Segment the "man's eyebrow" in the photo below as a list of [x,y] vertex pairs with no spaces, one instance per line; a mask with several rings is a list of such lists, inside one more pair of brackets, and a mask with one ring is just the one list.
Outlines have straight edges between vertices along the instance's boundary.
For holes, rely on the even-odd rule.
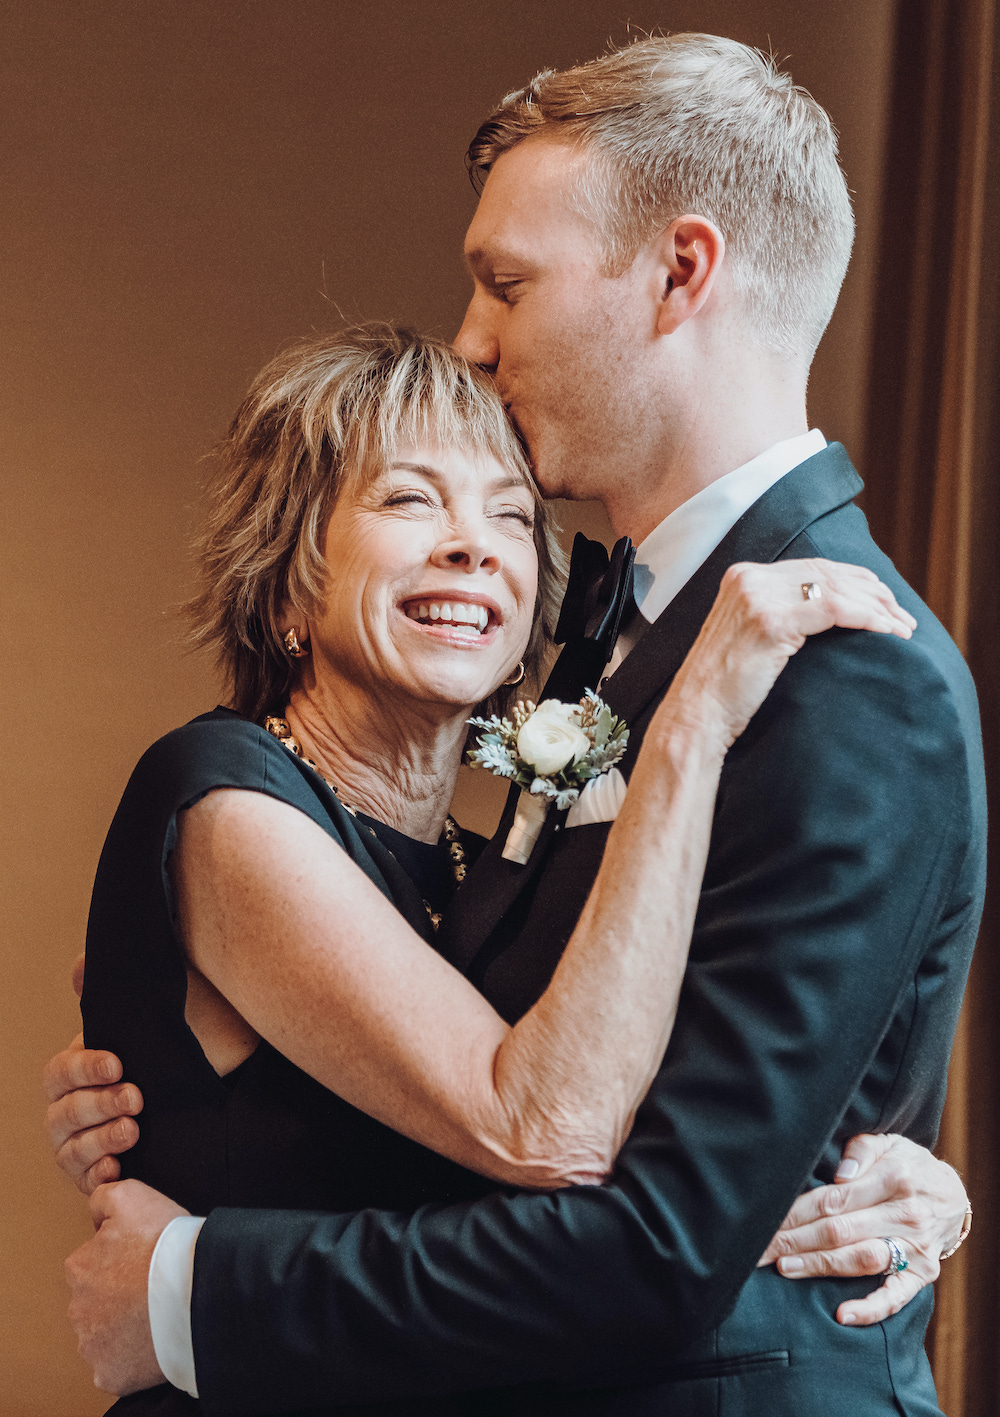
[[501,271],[527,270],[530,264],[529,259],[510,246],[501,247],[477,246],[465,250],[464,255],[465,263],[472,273],[481,277]]
[[491,259],[489,253],[482,247],[476,247],[464,250],[463,254],[465,263],[469,270],[474,274],[479,274],[487,267],[491,266]]

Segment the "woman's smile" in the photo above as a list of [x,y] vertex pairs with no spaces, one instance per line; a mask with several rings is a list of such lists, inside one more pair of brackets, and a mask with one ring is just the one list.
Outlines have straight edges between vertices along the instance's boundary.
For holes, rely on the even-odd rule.
[[458,638],[467,643],[481,643],[490,636],[491,629],[500,623],[500,610],[495,604],[487,604],[484,600],[446,592],[439,593],[429,592],[405,602],[401,608],[408,619],[417,627],[445,638]]
[[436,700],[453,712],[464,711],[485,699],[519,662],[530,634],[537,589],[537,556],[534,543],[534,491],[524,478],[485,454],[421,443],[400,448],[372,483],[356,492],[345,491],[335,505],[326,530],[327,587],[323,606],[309,624],[316,673],[339,681],[339,697],[352,686],[376,693],[384,705],[410,698],[425,705]]

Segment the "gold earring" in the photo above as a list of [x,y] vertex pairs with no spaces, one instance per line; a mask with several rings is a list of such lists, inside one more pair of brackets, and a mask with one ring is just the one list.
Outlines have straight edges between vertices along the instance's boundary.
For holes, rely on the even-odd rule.
[[307,643],[305,646],[300,645],[295,628],[290,628],[284,636],[284,644],[289,657],[296,659],[309,656],[310,651]]
[[514,686],[522,682],[525,676],[525,668],[524,661],[520,659],[515,675],[507,680],[503,681],[503,686]]

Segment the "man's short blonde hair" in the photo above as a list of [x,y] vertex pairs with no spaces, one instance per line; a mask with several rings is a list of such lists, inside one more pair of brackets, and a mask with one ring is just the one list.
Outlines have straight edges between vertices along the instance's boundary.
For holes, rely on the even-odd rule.
[[[323,602],[326,566],[322,548],[327,521],[339,492],[372,482],[402,444],[434,442],[479,456],[488,455],[523,478],[535,497],[535,544],[540,564],[535,621],[524,660],[528,682],[540,678],[550,648],[564,581],[564,557],[552,533],[551,519],[534,486],[524,455],[490,379],[444,343],[387,325],[369,325],[301,343],[278,356],[258,375],[217,452],[215,474],[208,487],[208,520],[200,545],[201,590],[189,606],[196,643],[213,646],[230,688],[232,706],[253,721],[284,707],[294,668],[284,648],[280,621],[287,604],[306,616]],[[486,712],[502,712],[511,695],[500,690],[487,701]]]
[[715,223],[726,238],[730,271],[748,333],[758,346],[808,366],[834,308],[847,266],[853,238],[853,217],[845,179],[837,161],[837,136],[824,109],[766,56],[738,42],[710,35],[683,34],[637,42],[567,71],[543,71],[528,87],[508,95],[477,132],[466,157],[474,183],[480,187],[497,159],[528,136],[543,134],[583,149],[591,160],[577,192],[577,209],[595,224],[609,274],[624,272],[648,240],[682,214],[700,214]]

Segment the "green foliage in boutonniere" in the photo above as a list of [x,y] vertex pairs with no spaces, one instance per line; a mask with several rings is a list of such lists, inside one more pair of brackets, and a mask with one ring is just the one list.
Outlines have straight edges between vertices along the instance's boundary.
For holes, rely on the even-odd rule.
[[593,691],[588,690],[578,705],[548,699],[537,705],[530,700],[517,702],[511,717],[471,718],[469,724],[482,730],[468,756],[469,764],[510,780],[531,794],[553,800],[560,811],[571,806],[588,780],[606,772],[624,756],[630,730]]

